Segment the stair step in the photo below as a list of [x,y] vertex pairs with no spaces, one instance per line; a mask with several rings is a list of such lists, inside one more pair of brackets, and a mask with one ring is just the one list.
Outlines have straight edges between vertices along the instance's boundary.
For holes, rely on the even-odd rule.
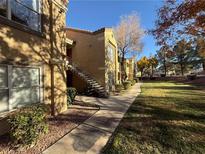
[[95,86],[100,86],[103,87],[97,83],[92,83],[88,82],[90,85]]
[[86,93],[85,91],[86,95],[89,95],[87,96],[95,95],[96,96],[105,98],[109,96],[108,95],[103,86],[102,86],[93,78],[86,72],[82,70],[76,66],[75,65],[71,67],[68,68],[74,73],[75,73],[80,77],[87,82],[89,86],[87,88]]
[[96,83],[88,82],[89,84],[94,86],[98,86],[100,84]]
[[106,90],[102,87],[97,87],[99,88],[93,87],[95,89],[99,91],[104,91]]
[[89,90],[85,91],[89,93],[90,92],[95,92],[95,90]]
[[94,83],[97,84],[98,84],[95,80],[91,79],[87,79],[87,81],[94,84]]
[[99,88],[103,88],[103,89],[105,88],[98,84],[91,84],[92,87]]
[[97,89],[99,91],[105,91],[104,88],[94,88]]

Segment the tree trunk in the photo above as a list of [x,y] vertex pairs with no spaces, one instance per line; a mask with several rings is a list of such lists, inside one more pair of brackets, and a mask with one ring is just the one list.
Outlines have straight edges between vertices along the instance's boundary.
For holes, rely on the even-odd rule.
[[[50,34],[50,47],[51,57],[50,56],[51,60],[54,56],[54,52],[53,41],[54,38],[53,37],[53,5],[52,7],[53,3],[52,5],[53,2],[50,0],[49,3],[50,6],[49,7],[50,19],[49,17],[50,27],[49,26]],[[51,115],[54,116],[55,116],[55,105],[54,94],[55,96],[54,87],[54,63],[53,65],[51,61],[50,65],[51,75],[51,81],[50,79],[51,85]]]
[[182,63],[180,64],[181,70],[181,75],[184,76],[184,68]]
[[151,77],[153,77],[153,64],[151,67]]
[[165,76],[166,78],[167,70],[166,63],[166,59],[164,57],[164,70]]
[[121,69],[122,72],[121,77],[122,82],[124,82],[126,80],[127,76],[124,64],[125,60],[125,55],[123,54],[122,56]]

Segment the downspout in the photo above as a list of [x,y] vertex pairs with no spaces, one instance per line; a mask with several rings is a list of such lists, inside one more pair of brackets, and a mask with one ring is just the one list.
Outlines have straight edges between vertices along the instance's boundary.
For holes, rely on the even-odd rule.
[[55,96],[54,87],[54,63],[53,65],[52,60],[54,57],[54,51],[53,40],[54,42],[53,37],[53,7],[52,0],[49,0],[49,6],[50,4],[49,11],[50,17],[49,22],[50,20],[50,28],[49,26],[50,34],[50,54],[51,52],[50,56],[51,60],[50,62],[51,78],[51,83],[50,81],[51,87],[51,115],[54,116],[55,116],[55,105],[54,94]]

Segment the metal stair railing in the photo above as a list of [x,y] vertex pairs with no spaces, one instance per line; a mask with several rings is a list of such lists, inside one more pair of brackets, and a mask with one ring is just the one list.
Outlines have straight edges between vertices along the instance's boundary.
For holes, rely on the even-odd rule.
[[78,75],[80,77],[88,84],[94,89],[94,91],[100,95],[105,95],[103,96],[108,97],[109,94],[106,92],[105,88],[98,83],[92,76],[91,74],[83,70],[79,67],[80,65],[78,63],[74,62],[73,61],[71,58],[67,57],[67,61],[68,61],[67,65],[67,69]]

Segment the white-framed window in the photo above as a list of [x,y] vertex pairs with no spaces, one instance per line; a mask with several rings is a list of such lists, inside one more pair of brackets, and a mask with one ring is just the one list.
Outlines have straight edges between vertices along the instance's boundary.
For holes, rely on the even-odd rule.
[[114,62],[115,58],[115,53],[113,48],[112,45],[109,44],[107,48],[107,52],[109,60],[112,62]]
[[24,106],[35,103],[37,103],[41,102],[42,94],[42,77],[41,79],[42,74],[41,67],[26,67],[22,66],[4,65],[0,65],[0,113],[8,111]]
[[0,0],[0,16],[3,16],[9,19],[10,20],[17,22],[30,28],[33,30],[41,32],[41,0]]
[[1,0],[0,3],[0,15],[6,17],[7,15],[7,0]]

